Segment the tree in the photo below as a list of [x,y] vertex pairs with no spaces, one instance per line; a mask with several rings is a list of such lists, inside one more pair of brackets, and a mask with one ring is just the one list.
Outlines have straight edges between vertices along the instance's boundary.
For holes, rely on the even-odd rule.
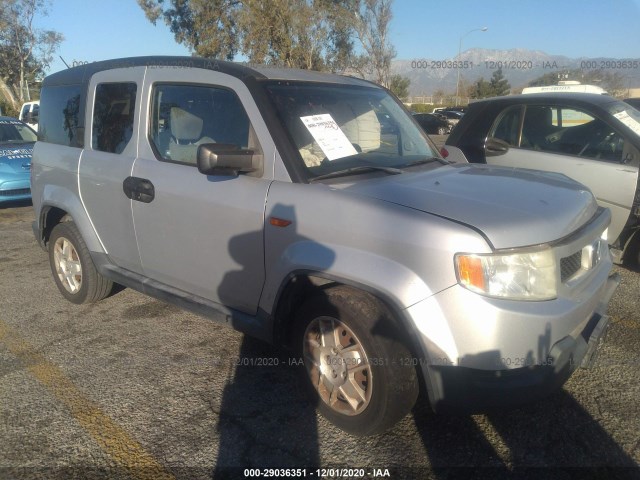
[[470,90],[470,96],[475,99],[488,98],[498,96],[503,96],[509,94],[511,88],[509,82],[504,78],[501,68],[493,72],[491,79],[487,81],[482,77],[474,83]]
[[177,42],[184,44],[193,52],[203,57],[233,60],[238,53],[244,55],[253,63],[321,70],[340,71],[352,70],[386,87],[390,86],[390,65],[396,53],[389,41],[389,25],[392,17],[391,8],[393,0],[137,0],[149,20],[154,24],[161,18],[168,24]]
[[509,95],[511,87],[509,83],[506,79],[503,74],[502,69],[499,68],[493,72],[492,76],[489,83],[489,87],[492,94],[491,96],[500,96]]
[[63,39],[61,34],[52,30],[37,29],[33,24],[35,13],[46,14],[45,0],[0,0],[0,75],[1,79],[0,90],[5,92],[5,98],[15,110],[20,104],[31,99],[29,84],[38,80],[51,62],[54,53]]
[[392,17],[391,7],[394,0],[354,0],[355,4],[351,11],[345,11],[345,17],[351,14],[356,35],[363,50],[362,54],[354,57],[351,66],[363,76],[371,76],[376,83],[386,87],[390,87],[390,72],[391,62],[396,55],[396,51],[389,41],[389,28]]
[[389,88],[396,96],[402,100],[405,100],[409,95],[409,87],[411,82],[409,78],[408,78],[398,74],[390,76],[390,84]]
[[272,0],[268,2],[255,0],[245,2],[248,7],[239,11],[238,23],[244,31],[240,37],[242,51],[249,56],[250,62],[297,68],[323,70],[327,61],[329,45],[330,26],[326,10],[316,8],[307,0]]
[[233,60],[238,53],[244,55],[253,63],[309,69],[332,70],[345,66],[353,48],[352,28],[342,14],[355,0],[138,0],[148,19],[155,24],[161,17],[169,25],[177,42],[181,43],[200,56]]
[[475,82],[470,89],[470,96],[475,99],[479,99],[486,98],[493,96],[491,90],[490,83],[488,82],[482,77]]

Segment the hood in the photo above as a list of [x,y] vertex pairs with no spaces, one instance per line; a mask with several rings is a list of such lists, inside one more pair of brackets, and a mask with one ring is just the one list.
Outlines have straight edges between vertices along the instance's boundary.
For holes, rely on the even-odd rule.
[[0,173],[29,173],[34,143],[19,143],[17,144],[0,144]]
[[354,183],[344,187],[345,191],[389,202],[435,215],[468,225],[483,232],[495,249],[511,248],[534,245],[555,241],[570,234],[590,220],[598,209],[596,200],[587,188],[563,175],[529,170],[471,164],[440,167],[435,170],[389,176],[371,181]]

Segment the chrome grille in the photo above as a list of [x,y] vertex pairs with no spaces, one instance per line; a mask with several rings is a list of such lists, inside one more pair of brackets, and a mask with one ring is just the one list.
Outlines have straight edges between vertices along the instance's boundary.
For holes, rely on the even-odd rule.
[[561,269],[561,282],[565,282],[575,275],[579,271],[581,267],[582,259],[582,252],[581,250],[567,257],[562,258],[560,263]]

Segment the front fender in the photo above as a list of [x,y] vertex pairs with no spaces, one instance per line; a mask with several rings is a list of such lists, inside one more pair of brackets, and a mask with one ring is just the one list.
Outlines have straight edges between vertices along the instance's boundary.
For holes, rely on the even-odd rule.
[[264,311],[271,312],[282,285],[297,272],[303,271],[314,275],[365,289],[391,302],[399,309],[404,309],[434,294],[428,285],[414,272],[405,266],[385,257],[373,253],[335,244],[322,244],[309,240],[303,240],[289,245],[267,273],[265,288],[259,305]]

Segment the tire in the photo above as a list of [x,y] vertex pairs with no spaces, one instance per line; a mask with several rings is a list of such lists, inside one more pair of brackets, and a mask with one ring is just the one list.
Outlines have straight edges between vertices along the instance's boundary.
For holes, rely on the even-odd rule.
[[295,333],[296,352],[304,361],[304,380],[320,412],[331,422],[346,432],[356,435],[370,435],[384,432],[410,412],[416,401],[419,391],[415,363],[406,344],[402,328],[396,325],[391,314],[383,304],[369,294],[346,287],[340,286],[331,288],[308,299],[301,307],[296,316]]
[[71,221],[60,223],[54,227],[51,233],[48,245],[50,264],[55,283],[63,296],[71,302],[77,304],[94,303],[110,295],[113,289],[113,282],[99,274],[90,256],[89,251],[76,225]]
[[623,261],[624,265],[630,268],[635,270],[640,271],[640,235],[636,235],[632,240],[632,242],[627,248],[627,250],[624,255]]
[[447,133],[447,129],[444,127],[438,127],[437,135],[445,135]]

